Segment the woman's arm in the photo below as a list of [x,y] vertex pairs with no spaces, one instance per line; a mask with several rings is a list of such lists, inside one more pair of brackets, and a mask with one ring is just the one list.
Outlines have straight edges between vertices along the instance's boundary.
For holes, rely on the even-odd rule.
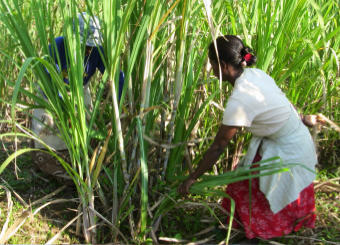
[[179,193],[184,195],[188,194],[190,186],[195,182],[197,178],[198,178],[213,166],[219,158],[222,153],[224,152],[225,148],[236,133],[239,127],[231,126],[221,125],[215,138],[214,141],[207,151],[206,151],[198,165],[197,169],[193,173],[189,175],[188,179],[181,184],[178,189]]

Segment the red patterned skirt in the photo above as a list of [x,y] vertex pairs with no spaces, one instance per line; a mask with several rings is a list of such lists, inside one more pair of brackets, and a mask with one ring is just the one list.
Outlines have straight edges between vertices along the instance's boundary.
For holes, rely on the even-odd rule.
[[[226,192],[235,202],[235,211],[233,227],[237,228],[241,222],[242,226],[243,225],[247,238],[250,239],[257,237],[268,239],[285,235],[290,233],[293,231],[298,231],[302,226],[314,229],[316,216],[315,213],[315,204],[313,183],[304,189],[300,194],[297,200],[289,204],[279,212],[275,214],[271,211],[269,203],[264,195],[259,188],[259,179],[252,179],[251,184],[251,207],[250,209],[249,186],[249,181],[247,180],[227,185]],[[230,201],[228,198],[224,198],[221,205],[230,213]],[[257,155],[254,159],[254,163],[261,160],[261,156]],[[236,218],[240,223],[234,222]]]

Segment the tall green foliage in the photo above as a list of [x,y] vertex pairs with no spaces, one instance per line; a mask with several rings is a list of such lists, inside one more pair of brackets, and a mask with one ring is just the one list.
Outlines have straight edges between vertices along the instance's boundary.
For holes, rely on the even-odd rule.
[[[207,48],[212,39],[207,19],[211,18],[213,26],[219,36],[228,33],[240,35],[256,52],[258,59],[258,67],[270,73],[294,103],[305,112],[312,113],[321,112],[335,120],[340,120],[336,97],[339,85],[339,15],[336,1],[312,0],[267,1],[263,0],[239,1],[203,1],[186,0],[180,1],[154,0],[86,1],[0,0],[1,20],[0,28],[8,34],[4,40],[8,46],[16,44],[15,52],[0,50],[7,55],[6,61],[21,67],[21,73],[7,74],[6,70],[1,70],[0,93],[2,102],[12,107],[12,120],[15,121],[16,104],[29,101],[28,108],[41,107],[49,111],[55,120],[71,156],[70,162],[60,161],[75,183],[81,203],[83,233],[87,242],[116,241],[121,239],[120,229],[129,230],[132,240],[145,239],[154,221],[173,206],[167,199],[157,206],[165,193],[164,185],[172,185],[178,178],[188,173],[188,167],[197,163],[220,123],[221,111],[227,99],[229,87],[211,76],[207,68]],[[106,71],[103,76],[96,76],[91,83],[94,107],[87,121],[82,85],[84,46],[80,41],[76,14],[83,11],[98,16],[101,20]],[[70,61],[68,75],[71,82],[69,86],[64,84],[49,54],[48,45],[58,35],[66,36]],[[110,225],[110,239],[97,236],[96,229],[89,229],[97,224],[96,210],[100,209]],[[118,78],[120,69],[125,72],[125,82],[121,100],[117,100]],[[36,91],[37,84],[43,91],[48,100],[43,99]],[[225,166],[230,159],[222,159],[219,164]],[[7,91],[13,91],[13,97],[6,97]],[[97,205],[95,201],[97,194],[102,205]],[[212,16],[206,9],[210,3]],[[51,78],[46,75],[45,68],[49,71]],[[227,152],[235,151],[232,145]],[[55,96],[59,92],[64,99]],[[157,208],[150,209],[155,203]],[[52,149],[47,150],[55,155]]]

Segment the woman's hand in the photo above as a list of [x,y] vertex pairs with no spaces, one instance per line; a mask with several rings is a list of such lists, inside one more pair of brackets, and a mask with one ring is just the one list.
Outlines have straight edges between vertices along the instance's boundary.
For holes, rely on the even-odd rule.
[[184,196],[188,195],[190,187],[192,187],[190,186],[196,182],[196,180],[190,177],[184,181],[178,188],[178,192],[182,195]]
[[325,122],[322,117],[321,117],[318,115],[302,115],[302,121],[306,126],[311,127],[316,126],[318,124],[325,124]]

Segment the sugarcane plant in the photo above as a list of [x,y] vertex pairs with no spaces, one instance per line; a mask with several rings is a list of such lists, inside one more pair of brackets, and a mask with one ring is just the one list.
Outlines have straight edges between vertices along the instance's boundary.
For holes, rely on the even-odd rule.
[[[0,83],[1,111],[8,105],[11,109],[11,115],[6,122],[12,126],[12,133],[0,136],[27,137],[39,140],[34,134],[17,123],[16,111],[24,111],[28,116],[33,108],[43,108],[51,114],[70,155],[69,161],[60,157],[56,151],[41,141],[45,148],[39,150],[49,153],[58,159],[73,181],[79,198],[79,211],[83,233],[86,243],[144,241],[151,236],[156,243],[155,235],[163,216],[173,208],[184,202],[177,194],[176,187],[196,165],[220,124],[223,109],[231,88],[211,75],[207,58],[207,47],[219,34],[238,34],[255,50],[258,58],[258,67],[270,73],[294,104],[304,112],[315,113],[321,111],[333,120],[340,120],[336,97],[339,85],[339,15],[336,1],[312,0],[267,1],[263,0],[239,1],[151,0],[145,1],[129,0],[85,1],[0,0],[1,18],[0,28],[6,29],[6,42],[16,47],[13,52],[0,49],[6,60],[19,71],[12,78],[2,69]],[[81,11],[100,18],[104,52],[101,54],[105,64],[105,73],[95,77],[91,84],[93,108],[90,112],[84,105],[83,83],[85,46],[80,37],[77,15]],[[208,200],[215,200],[215,195],[224,196],[217,186],[255,177],[248,168],[224,174],[229,165],[236,164],[249,142],[249,134],[234,141],[214,169],[215,177],[204,177],[190,190]],[[65,84],[51,56],[48,46],[57,35],[65,36],[69,62],[68,76],[71,84]],[[259,170],[275,173],[287,171],[297,163],[287,164],[264,164]],[[27,148],[16,152],[1,164],[0,173],[18,155],[39,149]],[[120,100],[118,94],[119,70],[125,73],[125,81]],[[99,237],[98,219],[104,220],[109,232]],[[329,138],[337,136],[331,132]],[[39,87],[45,96],[37,91]]]

